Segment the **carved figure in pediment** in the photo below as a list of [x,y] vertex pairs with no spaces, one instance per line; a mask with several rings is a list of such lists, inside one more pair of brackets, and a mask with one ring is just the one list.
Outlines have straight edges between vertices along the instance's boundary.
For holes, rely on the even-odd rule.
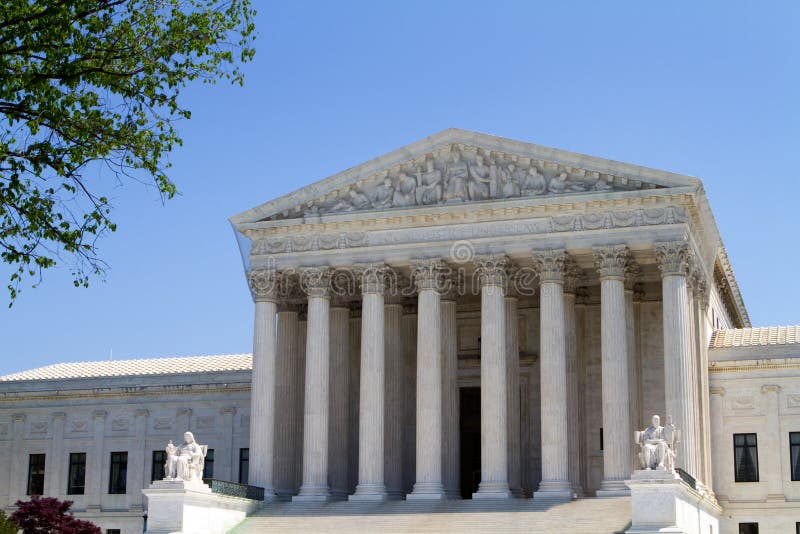
[[519,196],[521,190],[520,183],[521,179],[524,175],[524,170],[520,169],[513,163],[509,163],[506,169],[502,170],[500,174],[500,197],[505,198]]
[[391,207],[393,200],[395,189],[390,178],[386,177],[382,183],[377,186],[373,192],[373,204],[375,208],[386,207]]
[[479,200],[484,200],[490,198],[491,192],[491,181],[489,169],[483,162],[483,157],[479,155],[474,162],[469,165],[469,177],[468,188],[469,198],[474,201]]
[[333,212],[344,211],[348,211],[368,209],[371,207],[371,202],[367,196],[353,189],[351,189],[345,197],[341,199],[329,210]]
[[526,196],[531,195],[544,195],[547,191],[547,184],[544,177],[535,166],[531,165],[525,178],[522,182],[521,189],[521,194]]
[[581,183],[577,183],[568,181],[568,176],[566,172],[561,172],[551,180],[548,186],[548,192],[555,194],[559,194],[567,192],[578,192],[585,191],[585,186]]
[[613,186],[608,182],[607,182],[605,178],[601,176],[594,185],[593,188],[596,191],[609,191],[613,190]]
[[469,173],[467,163],[461,160],[459,151],[455,150],[452,154],[452,161],[447,164],[446,169],[446,180],[447,186],[444,192],[444,197],[445,201],[461,200],[462,201],[466,199],[467,189],[467,181]]
[[427,205],[440,203],[442,196],[442,172],[434,167],[434,163],[432,159],[428,159],[426,163],[426,171],[419,170],[417,173],[417,181],[416,196],[417,204],[422,204]]
[[397,180],[397,187],[395,188],[392,200],[392,205],[395,207],[404,207],[416,205],[416,198],[415,193],[417,185],[417,181],[411,176],[406,173],[401,171],[398,175]]

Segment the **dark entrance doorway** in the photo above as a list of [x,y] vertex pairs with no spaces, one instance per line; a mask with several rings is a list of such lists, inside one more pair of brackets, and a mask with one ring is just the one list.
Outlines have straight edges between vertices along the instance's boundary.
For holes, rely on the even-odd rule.
[[479,387],[460,388],[460,464],[461,496],[465,499],[471,499],[473,493],[477,492],[481,477],[481,429],[480,414],[481,400]]

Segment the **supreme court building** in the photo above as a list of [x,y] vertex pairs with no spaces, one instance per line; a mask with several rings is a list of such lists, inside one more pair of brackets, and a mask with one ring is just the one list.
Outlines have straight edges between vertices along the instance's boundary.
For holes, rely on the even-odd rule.
[[[367,501],[473,499],[619,499],[631,494],[626,482],[640,466],[634,435],[656,414],[676,425],[675,463],[700,496],[721,512],[721,532],[736,532],[739,525],[761,524],[762,532],[778,532],[800,520],[800,418],[800,328],[752,328],[700,179],[462,130],[449,129],[232,217],[254,303],[254,356],[166,359],[150,365],[63,364],[0,378],[0,461],[20,463],[6,479],[8,505],[25,493],[27,456],[41,450],[58,471],[93,431],[88,478],[97,477],[83,511],[99,522],[125,519],[132,530],[146,505],[138,494],[157,460],[150,455],[166,437],[190,429],[214,451],[219,475],[265,488],[266,501]],[[136,447],[133,493],[125,502],[105,497],[109,451]],[[56,474],[48,493],[65,495],[65,474]],[[143,391],[128,390],[134,381]]]

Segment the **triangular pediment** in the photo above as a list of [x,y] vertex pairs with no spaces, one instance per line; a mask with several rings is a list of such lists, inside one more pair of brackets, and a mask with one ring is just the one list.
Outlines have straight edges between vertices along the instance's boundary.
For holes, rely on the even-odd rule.
[[491,201],[595,193],[599,195],[607,193],[699,185],[699,180],[690,177],[464,130],[450,129],[315,183],[231,218],[236,225],[283,219],[302,219],[310,216],[367,211],[384,211]]

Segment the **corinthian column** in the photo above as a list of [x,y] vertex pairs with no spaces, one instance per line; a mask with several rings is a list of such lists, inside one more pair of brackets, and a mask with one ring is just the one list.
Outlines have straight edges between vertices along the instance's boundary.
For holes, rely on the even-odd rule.
[[330,318],[330,302],[329,298],[330,272],[326,267],[306,268],[301,274],[301,283],[308,297],[304,417],[303,448],[303,476],[299,494],[292,499],[296,501],[327,501],[331,498],[328,483],[328,450],[330,342],[329,338]]
[[331,305],[330,316],[330,381],[329,402],[330,408],[329,443],[329,479],[332,498],[346,500],[349,492],[349,396],[350,382],[349,378],[350,356],[350,310],[344,299],[334,299]]
[[534,494],[534,498],[555,499],[570,499],[572,495],[569,479],[568,457],[569,439],[567,421],[566,356],[563,291],[563,282],[565,263],[568,257],[564,250],[541,250],[533,253],[534,264],[539,274],[540,286],[540,358],[542,479],[538,490]]
[[508,478],[510,490],[515,497],[523,497],[522,486],[520,408],[520,376],[518,322],[518,301],[517,290],[510,283],[505,296],[505,336],[507,375],[507,420],[508,436],[507,440],[508,456]]
[[442,408],[443,426],[443,445],[442,449],[443,481],[447,498],[460,499],[460,483],[459,394],[457,380],[458,363],[457,358],[457,344],[456,297],[455,284],[452,284],[450,290],[441,295],[441,320],[443,371],[443,404]]
[[283,301],[278,311],[277,340],[278,348],[276,370],[276,430],[275,437],[276,459],[274,481],[276,493],[283,498],[290,498],[295,493],[297,476],[297,471],[299,467],[297,450],[301,448],[300,435],[296,428],[301,416],[301,400],[296,392],[302,385],[302,375],[304,371],[301,366],[298,343],[299,337],[299,314],[296,305]]
[[414,262],[413,269],[414,278],[418,291],[417,375],[416,422],[416,481],[412,493],[407,496],[408,500],[421,499],[443,499],[445,495],[442,479],[442,365],[440,295],[442,291],[444,266],[441,260],[430,259]]
[[359,480],[355,494],[350,496],[350,500],[385,500],[387,496],[384,478],[384,408],[385,386],[384,297],[386,272],[386,266],[379,264],[371,264],[361,268],[362,302],[361,357],[360,376],[359,429]]
[[384,322],[385,370],[385,402],[386,406],[384,426],[385,460],[384,474],[387,492],[389,499],[402,499],[406,496],[403,487],[403,437],[404,408],[406,401],[404,397],[404,343],[402,333],[403,310],[402,301],[397,284],[392,282],[384,304]]
[[689,303],[687,285],[687,272],[692,256],[687,243],[683,241],[657,243],[656,248],[656,256],[662,276],[665,389],[666,410],[682,433],[677,452],[676,465],[696,477],[700,476],[697,463],[698,441],[694,431],[696,427],[695,416],[697,407],[692,404],[692,370],[689,316]]
[[624,481],[630,478],[630,427],[628,370],[626,313],[624,280],[629,258],[628,248],[623,245],[594,248],[595,263],[601,279],[601,361],[603,430],[604,448],[603,455],[604,477],[596,496],[601,497],[629,495],[630,491]]
[[[577,287],[580,277],[580,270],[575,262],[571,261],[566,264],[564,282],[564,313],[566,368],[567,386],[567,424],[570,429],[583,428],[581,413],[581,404],[583,397],[579,384],[580,372],[578,361],[577,323],[576,314],[576,299]],[[581,439],[570,439],[568,449],[569,479],[573,494],[583,496],[582,474],[584,471],[584,461],[581,449]]]
[[277,346],[276,329],[277,303],[277,276],[274,270],[253,270],[248,273],[248,281],[255,306],[254,339],[251,396],[250,437],[250,458],[248,478],[250,484],[264,488],[266,501],[276,498],[273,486],[273,472],[275,453],[275,400],[276,382],[275,378]]
[[476,258],[477,270],[481,286],[481,479],[477,494],[473,494],[473,498],[511,498],[508,482],[507,372],[505,334],[505,287],[507,276],[506,270],[508,262],[505,256],[487,256]]

